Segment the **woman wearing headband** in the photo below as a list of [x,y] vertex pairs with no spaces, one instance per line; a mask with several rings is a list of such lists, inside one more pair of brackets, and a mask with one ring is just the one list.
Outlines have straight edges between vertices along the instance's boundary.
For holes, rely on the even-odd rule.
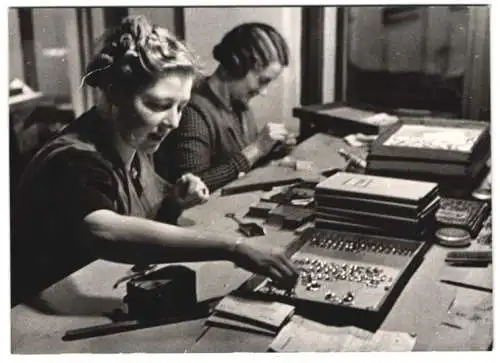
[[192,97],[184,112],[179,127],[164,141],[155,157],[157,171],[167,179],[174,180],[185,172],[191,172],[199,176],[212,192],[250,170],[258,161],[267,156],[276,146],[291,145],[295,144],[295,137],[288,132],[282,123],[269,122],[259,131],[247,103],[258,94],[264,95],[269,84],[279,77],[284,68],[289,65],[289,50],[285,40],[272,26],[260,23],[245,23],[229,31],[213,49],[213,56],[219,63],[215,72],[210,76],[201,80],[194,90]]
[[156,174],[152,165],[152,155],[166,136],[177,127],[183,110],[189,99],[197,68],[195,59],[190,51],[166,30],[152,25],[142,16],[124,18],[121,26],[105,35],[102,49],[90,64],[84,82],[100,90],[101,98],[97,105],[83,114],[41,149],[29,164],[21,179],[15,201],[12,253],[13,295],[19,297],[28,284],[32,286],[31,292],[36,292],[96,258],[125,263],[143,265],[162,263],[215,260],[231,260],[239,266],[268,276],[282,283],[294,283],[297,276],[292,266],[284,256],[259,250],[222,235],[210,235],[182,228],[166,223],[176,219],[180,208],[187,208],[207,200],[208,192],[204,183],[193,174],[182,174],[174,185],[169,184]]

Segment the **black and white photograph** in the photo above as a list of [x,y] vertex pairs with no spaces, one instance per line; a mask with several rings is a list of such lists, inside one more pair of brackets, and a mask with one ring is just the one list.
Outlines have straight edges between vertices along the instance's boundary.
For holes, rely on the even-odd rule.
[[[198,360],[196,353],[268,353],[265,357],[289,353],[411,353],[397,359],[407,359],[414,352],[485,352],[489,360],[494,349],[492,150],[491,53],[491,3],[406,4],[401,2],[360,4],[198,3],[170,2],[132,5],[119,4],[8,6],[8,145],[5,191],[5,270],[10,302],[7,325],[11,356],[139,353],[148,355],[181,353]],[[339,355],[311,357],[285,354],[286,359],[341,359]]]

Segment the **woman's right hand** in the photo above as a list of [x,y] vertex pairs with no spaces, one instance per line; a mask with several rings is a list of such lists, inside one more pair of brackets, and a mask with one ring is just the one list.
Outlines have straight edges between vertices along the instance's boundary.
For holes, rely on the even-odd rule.
[[181,209],[187,209],[197,205],[202,204],[208,201],[209,197],[209,192],[208,188],[202,180],[197,176],[190,173],[185,173],[182,177],[178,179],[176,183],[173,187],[173,195],[174,199]]
[[286,289],[292,288],[296,285],[298,277],[298,273],[293,265],[286,256],[282,254],[257,248],[243,243],[237,243],[233,251],[234,255],[233,260],[236,265],[249,271],[258,274],[271,278],[276,285]]
[[284,143],[287,139],[289,134],[284,124],[282,123],[277,123],[267,122],[259,133],[255,142],[257,147],[263,156],[267,155],[273,148],[277,142],[282,142]]

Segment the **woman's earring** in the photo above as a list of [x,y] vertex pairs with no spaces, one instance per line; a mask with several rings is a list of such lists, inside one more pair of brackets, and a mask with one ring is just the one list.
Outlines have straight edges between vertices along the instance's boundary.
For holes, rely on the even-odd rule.
[[132,132],[130,132],[129,135],[129,141],[134,144],[136,143],[137,139],[134,133]]

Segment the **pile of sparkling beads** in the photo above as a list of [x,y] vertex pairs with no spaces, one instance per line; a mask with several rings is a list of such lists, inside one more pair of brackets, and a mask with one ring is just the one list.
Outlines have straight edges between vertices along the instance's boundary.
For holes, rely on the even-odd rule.
[[313,290],[319,288],[321,281],[341,280],[359,283],[363,284],[368,287],[377,287],[382,283],[392,281],[392,277],[385,274],[383,267],[361,265],[344,263],[340,264],[332,262],[326,262],[319,259],[312,258],[299,258],[292,261],[299,271],[300,281],[302,285],[306,285],[306,290]]
[[283,289],[276,286],[275,286],[271,280],[267,279],[264,285],[258,290],[261,292],[266,294],[275,295],[294,297],[296,296],[295,288],[288,290]]
[[[306,258],[297,258],[292,261],[299,271],[300,280],[300,284],[305,285],[306,290],[311,291],[316,291],[320,289],[323,281],[341,280],[360,283],[372,288],[378,287],[383,282],[392,283],[392,277],[385,274],[383,268],[375,266],[365,266],[354,264],[338,264],[331,262],[326,262],[318,259]],[[296,295],[295,289],[287,290],[280,289],[274,285],[271,280],[266,280],[266,282],[259,290],[265,294],[295,297]],[[355,298],[355,294],[351,291],[347,292],[344,296],[340,296],[329,290],[325,294],[324,299],[334,304],[340,304],[347,305],[352,304]]]
[[370,252],[380,254],[390,254],[406,256],[410,256],[414,251],[410,248],[405,248],[399,245],[388,243],[386,241],[368,240],[362,237],[352,236],[345,236],[337,234],[332,234],[319,232],[310,238],[310,244],[313,246],[328,249],[340,251],[355,252],[353,253]]
[[[266,283],[258,290],[262,293],[273,295],[292,297],[296,297],[295,289],[288,290],[284,290],[277,287],[273,284],[271,280],[266,280]],[[327,291],[324,296],[324,300],[333,304],[337,304],[348,305],[352,304],[355,296],[353,292],[348,292],[343,296],[339,296],[331,291]],[[317,282],[311,282],[312,290],[316,290],[320,288],[320,284]]]

